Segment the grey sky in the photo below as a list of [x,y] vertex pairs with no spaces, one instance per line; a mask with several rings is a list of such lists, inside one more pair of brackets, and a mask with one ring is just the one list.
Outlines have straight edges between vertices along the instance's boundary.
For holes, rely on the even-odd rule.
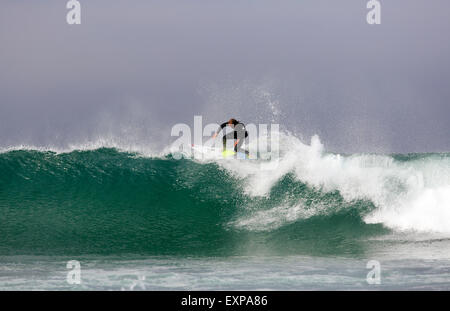
[[445,0],[410,0],[382,1],[382,24],[375,26],[367,25],[365,17],[367,12],[365,0],[326,1],[318,0],[275,1],[253,0],[142,1],[110,0],[82,1],[82,25],[69,26],[66,22],[66,1],[7,1],[0,2],[0,146],[27,144],[42,146],[81,143],[106,136],[164,145],[170,142],[170,127],[179,122],[192,124],[194,115],[203,115],[205,122],[220,122],[234,115],[248,123],[269,123],[276,120],[284,128],[309,141],[310,136],[317,133],[328,150],[346,152],[419,152],[450,151],[450,18],[450,2]]

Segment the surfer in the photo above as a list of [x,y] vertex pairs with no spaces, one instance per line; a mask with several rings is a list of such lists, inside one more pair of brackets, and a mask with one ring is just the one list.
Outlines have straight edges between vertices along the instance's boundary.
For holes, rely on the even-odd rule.
[[234,140],[234,152],[239,152],[237,151],[243,152],[248,155],[248,150],[241,150],[241,147],[244,142],[245,138],[248,136],[248,132],[246,131],[245,126],[242,122],[238,121],[235,119],[231,119],[227,122],[221,124],[219,128],[212,138],[215,139],[218,134],[227,126],[231,127],[234,131],[223,136],[222,141],[223,139],[223,149],[225,152],[226,146],[227,139]]

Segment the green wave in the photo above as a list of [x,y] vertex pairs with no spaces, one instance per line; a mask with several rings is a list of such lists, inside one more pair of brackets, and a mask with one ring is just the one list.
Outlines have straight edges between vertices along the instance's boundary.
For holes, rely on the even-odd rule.
[[[244,190],[244,181],[235,177],[215,163],[199,163],[189,159],[175,160],[170,155],[163,158],[147,158],[113,149],[100,149],[91,151],[77,151],[61,154],[47,152],[18,150],[0,154],[0,255],[26,254],[41,255],[118,254],[215,256],[269,254],[313,254],[328,255],[363,254],[369,237],[385,234],[390,231],[379,224],[366,224],[361,218],[376,207],[369,201],[345,202],[337,191],[328,193],[313,189],[295,179],[292,174],[287,174],[276,183],[267,197],[251,197]],[[281,205],[296,204],[300,199],[306,211],[316,208],[319,203],[323,208],[309,217],[296,219],[271,228],[256,230],[238,224],[259,212],[269,211]]]

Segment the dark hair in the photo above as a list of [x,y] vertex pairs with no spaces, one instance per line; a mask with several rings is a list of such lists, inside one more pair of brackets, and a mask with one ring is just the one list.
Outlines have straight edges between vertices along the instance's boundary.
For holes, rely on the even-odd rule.
[[231,118],[228,122],[228,123],[232,123],[233,125],[237,125],[239,122],[235,119]]

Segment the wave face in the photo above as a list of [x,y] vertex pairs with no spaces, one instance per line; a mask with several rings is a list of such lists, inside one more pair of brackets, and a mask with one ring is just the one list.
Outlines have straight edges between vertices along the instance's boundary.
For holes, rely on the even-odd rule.
[[0,255],[30,254],[37,255],[106,254],[182,255],[218,255],[283,254],[356,255],[364,253],[368,243],[402,232],[416,234],[433,233],[450,238],[450,154],[370,155],[344,155],[325,153],[318,137],[313,137],[310,145],[303,144],[297,138],[287,135],[280,135],[280,159],[275,170],[260,169],[263,161],[174,159],[170,153],[160,157],[146,157],[136,153],[107,148],[60,153],[40,150],[8,150],[0,154]]

